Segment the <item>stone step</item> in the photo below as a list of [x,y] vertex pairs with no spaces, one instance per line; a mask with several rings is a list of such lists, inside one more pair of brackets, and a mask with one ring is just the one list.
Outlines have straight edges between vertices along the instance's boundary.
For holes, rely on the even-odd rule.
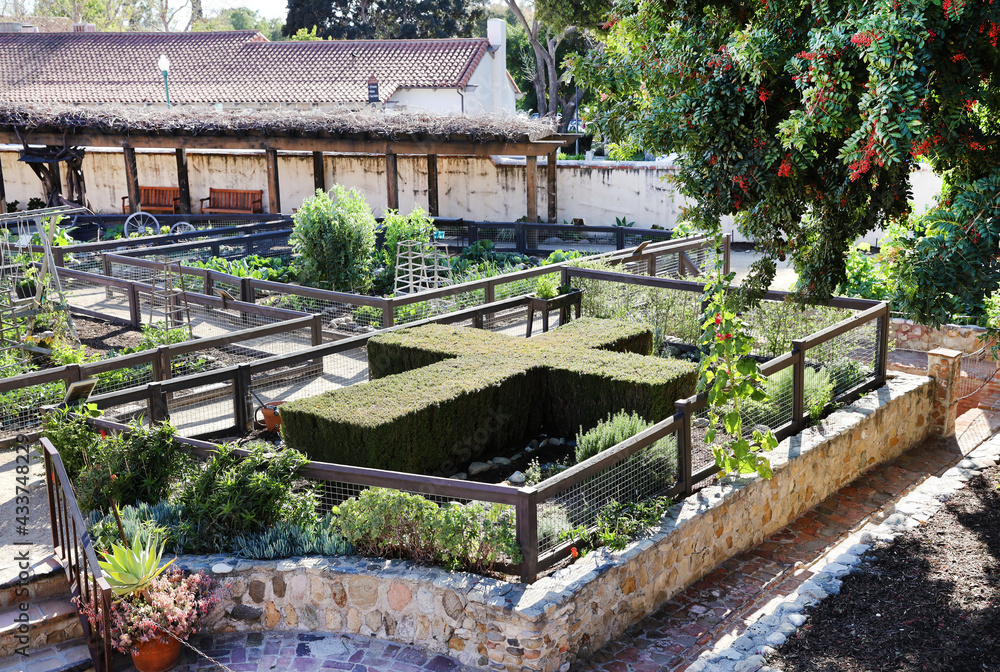
[[80,637],[39,648],[30,648],[27,657],[17,654],[0,659],[0,672],[93,672],[93,666],[90,652],[84,639]]
[[36,603],[52,597],[70,595],[70,590],[64,569],[55,556],[50,555],[33,564],[25,571],[15,566],[4,571],[0,576],[0,611],[26,601]]
[[[17,648],[25,645],[25,640],[18,638],[27,635],[29,649],[40,649],[53,644],[84,636],[76,607],[72,603],[68,594],[62,597],[54,597],[35,602],[31,601],[24,603],[27,607],[27,611],[21,611],[19,604],[0,610],[0,657],[14,655]],[[27,632],[22,628],[27,625]]]

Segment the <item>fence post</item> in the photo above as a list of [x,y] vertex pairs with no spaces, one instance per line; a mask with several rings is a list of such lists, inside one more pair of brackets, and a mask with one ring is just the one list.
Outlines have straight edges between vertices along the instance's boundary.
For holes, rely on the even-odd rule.
[[487,283],[484,289],[484,303],[487,304],[493,303],[495,300],[495,291],[496,281],[492,278],[487,280]]
[[793,433],[797,433],[803,429],[803,416],[805,412],[804,387],[805,353],[802,340],[796,338],[792,343],[792,352],[795,357],[793,364],[792,413]]
[[394,302],[390,299],[384,299],[382,310],[382,327],[386,328],[394,326]]
[[527,254],[526,240],[523,222],[514,222],[515,232],[515,241],[516,249],[519,254]]
[[723,273],[727,275],[730,273],[731,251],[731,235],[727,233],[723,237]]
[[617,250],[621,250],[625,248],[625,231],[623,227],[618,227],[618,230],[615,232],[616,236],[616,246]]
[[60,247],[53,248],[55,267],[65,267],[65,250]]
[[252,283],[252,278],[240,278],[240,301],[247,303],[255,303],[255,292]]
[[469,246],[478,241],[478,224],[475,222],[469,222],[467,228],[468,238],[468,242]]
[[691,430],[692,426],[691,417],[692,411],[688,408],[693,398],[675,401],[675,408],[681,416],[682,427],[678,437],[679,481],[683,488],[683,494],[688,497],[693,491],[693,482],[692,435]]
[[957,388],[961,373],[962,352],[945,348],[938,348],[928,352],[928,366],[927,375],[934,379],[935,393],[931,416],[931,433],[937,436],[950,437],[955,435],[958,403],[960,399]]
[[129,306],[130,322],[134,329],[139,329],[141,326],[141,307],[138,288],[134,282],[130,282],[128,286],[128,294]]
[[163,422],[168,417],[168,405],[166,395],[162,390],[159,383],[150,383],[147,389],[149,390],[148,405],[148,409],[150,424],[157,422]]
[[538,567],[537,501],[537,490],[532,486],[520,488],[516,512],[516,529],[517,541],[522,551],[521,576],[521,581],[525,583],[533,583],[537,577]]
[[877,345],[875,369],[879,385],[880,387],[886,383],[889,342],[889,334],[891,326],[890,319],[889,305],[885,303],[883,312],[877,319]]
[[251,375],[249,370],[246,365],[240,364],[234,373],[234,417],[236,426],[238,430],[243,431],[251,428],[251,423],[253,418],[250,400]]
[[647,272],[650,277],[657,277],[656,267],[656,263],[657,259],[655,255],[650,255],[647,260]]
[[214,283],[213,272],[209,269],[206,273],[204,284],[204,294],[210,296],[214,296]]
[[[113,277],[111,270],[111,263],[106,253],[101,255],[102,261],[102,270],[105,277]],[[105,290],[107,300],[108,298],[109,300],[112,296],[111,286],[107,286]]]

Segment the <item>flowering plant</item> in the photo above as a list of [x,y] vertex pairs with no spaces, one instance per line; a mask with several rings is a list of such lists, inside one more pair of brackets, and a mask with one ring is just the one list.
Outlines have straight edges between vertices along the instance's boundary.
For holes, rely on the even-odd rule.
[[[745,324],[728,304],[726,290],[735,274],[724,275],[720,272],[713,281],[706,285],[707,310],[701,338],[702,357],[700,361],[698,391],[707,391],[710,416],[706,441],[711,444],[716,463],[723,475],[730,472],[745,474],[756,472],[763,478],[770,478],[773,474],[769,460],[761,454],[768,452],[778,444],[769,428],[765,433],[754,428],[750,437],[745,437],[742,427],[741,405],[747,401],[760,402],[767,401],[767,394],[762,388],[764,379],[755,360],[749,356],[753,341]],[[714,444],[720,422],[729,438],[726,442]]]
[[[214,588],[214,581],[202,572],[185,576],[181,570],[174,568],[149,581],[142,592],[134,592],[111,603],[110,618],[112,635],[111,642],[115,649],[123,653],[129,653],[140,643],[154,641],[168,634],[184,641],[197,630],[196,625],[200,619],[209,613],[219,600],[219,590]],[[100,628],[101,620],[92,603],[74,598],[80,609],[94,628]]]

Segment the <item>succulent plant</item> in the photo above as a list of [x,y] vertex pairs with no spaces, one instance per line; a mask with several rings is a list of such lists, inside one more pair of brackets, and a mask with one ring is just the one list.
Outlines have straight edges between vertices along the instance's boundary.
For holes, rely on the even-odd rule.
[[155,534],[150,532],[144,535],[135,535],[131,549],[126,545],[113,544],[111,553],[103,552],[105,561],[99,561],[99,565],[112,589],[119,598],[138,593],[145,597],[147,585],[168,567],[173,560],[160,567],[160,562],[164,547]]

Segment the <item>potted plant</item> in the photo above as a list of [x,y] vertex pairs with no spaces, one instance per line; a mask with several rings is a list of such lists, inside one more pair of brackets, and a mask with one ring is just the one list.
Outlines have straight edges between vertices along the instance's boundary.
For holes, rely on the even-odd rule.
[[[195,632],[197,622],[211,610],[218,600],[212,579],[201,572],[185,576],[181,569],[167,569],[172,561],[160,567],[163,547],[153,532],[137,534],[131,547],[115,544],[110,553],[102,553],[105,559],[99,564],[117,597],[112,604],[110,615],[112,644],[117,651],[131,654],[134,666],[140,672],[166,672],[178,662],[182,642]],[[92,604],[76,600],[81,610],[96,629],[101,621]]]
[[557,281],[552,276],[541,276],[536,283],[535,294],[529,297],[529,311],[527,327],[527,337],[531,336],[535,311],[541,311],[544,332],[548,331],[548,319],[550,311],[560,309],[560,324],[567,322],[570,317],[570,307],[575,307],[576,318],[580,318],[581,312],[582,289],[557,285]]

